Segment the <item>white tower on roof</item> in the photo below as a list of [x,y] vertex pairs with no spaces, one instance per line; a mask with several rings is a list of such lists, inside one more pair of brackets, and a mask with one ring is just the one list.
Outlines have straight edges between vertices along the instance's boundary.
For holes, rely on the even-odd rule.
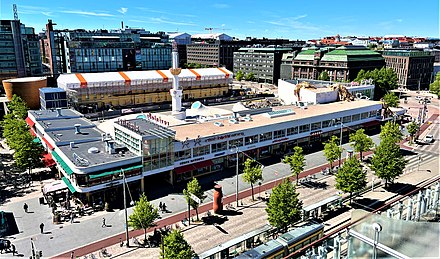
[[182,111],[182,89],[179,85],[179,79],[178,75],[181,73],[181,68],[178,68],[178,56],[177,43],[173,40],[172,47],[173,45],[172,56],[172,68],[170,68],[170,71],[173,76],[173,80],[172,89],[170,89],[170,93],[172,97],[172,115],[177,119],[184,120],[186,116],[185,111]]

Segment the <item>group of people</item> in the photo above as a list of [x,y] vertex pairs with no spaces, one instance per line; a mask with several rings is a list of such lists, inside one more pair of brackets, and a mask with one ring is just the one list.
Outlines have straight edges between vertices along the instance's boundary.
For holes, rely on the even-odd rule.
[[167,207],[164,201],[163,204],[161,201],[159,204],[159,210],[160,208],[161,212],[165,212],[168,210],[166,209]]

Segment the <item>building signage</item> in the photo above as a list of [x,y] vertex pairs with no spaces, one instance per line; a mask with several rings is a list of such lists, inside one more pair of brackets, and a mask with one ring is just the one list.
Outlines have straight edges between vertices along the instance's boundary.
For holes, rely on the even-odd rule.
[[216,157],[221,156],[226,154],[226,152],[220,152],[222,153],[218,153],[213,156]]
[[272,141],[272,143],[276,143],[285,141],[289,139],[289,138],[286,137],[284,138],[277,139]]
[[204,160],[204,157],[198,157],[200,158],[196,158],[191,160],[180,162],[179,165],[183,165],[192,163]]
[[244,132],[237,132],[239,133],[234,133],[222,135],[212,137],[205,139],[205,142],[210,142],[218,140],[223,140],[245,135]]

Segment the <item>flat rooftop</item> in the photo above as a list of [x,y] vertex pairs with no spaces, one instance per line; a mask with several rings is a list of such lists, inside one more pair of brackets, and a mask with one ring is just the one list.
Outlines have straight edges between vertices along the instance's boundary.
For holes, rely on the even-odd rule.
[[89,142],[97,140],[101,140],[102,136],[102,133],[96,128],[80,128],[80,133],[76,135],[75,129],[72,129],[58,130],[46,132],[46,134],[56,142],[58,147],[61,143],[65,143],[61,145],[69,145],[70,142],[80,143],[81,142]]
[[284,122],[291,121],[318,116],[325,114],[329,114],[376,105],[381,105],[382,102],[366,100],[358,100],[350,102],[343,101],[325,104],[321,104],[311,105],[304,109],[294,106],[281,106],[273,107],[273,111],[292,109],[295,113],[279,117],[271,118],[264,116],[264,114],[252,115],[252,121],[240,122],[237,124],[232,124],[228,122],[228,119],[223,119],[215,120],[215,122],[220,122],[225,126],[219,127],[214,125],[214,121],[181,125],[170,126],[170,128],[176,131],[176,140],[183,141],[188,137],[190,139],[196,139],[199,135],[205,137],[227,133],[270,125]]
[[57,119],[53,118],[55,119],[45,120],[41,121],[40,123],[46,131],[50,131],[58,129],[64,130],[62,129],[69,129],[74,130],[74,125],[77,124],[81,124],[80,129],[86,128],[90,128],[95,127],[95,125],[87,119],[83,118],[60,119]]
[[30,113],[35,117],[37,121],[55,118],[61,119],[62,118],[78,118],[83,117],[83,115],[76,111],[69,109],[62,109],[61,112],[61,117],[57,117],[57,110],[30,110],[29,113]]

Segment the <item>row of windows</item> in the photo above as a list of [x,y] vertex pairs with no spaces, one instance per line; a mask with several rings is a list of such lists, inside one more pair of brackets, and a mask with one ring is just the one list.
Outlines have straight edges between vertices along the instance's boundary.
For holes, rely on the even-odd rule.
[[[232,140],[193,148],[192,151],[193,153],[191,157],[191,149],[183,150],[175,153],[175,157],[176,161],[218,152],[246,145],[251,145],[256,143],[284,137],[311,131],[316,131],[321,129],[340,125],[341,121],[329,120],[324,120],[326,121],[312,123],[274,131]],[[372,111],[370,112],[366,112],[349,116],[344,116],[342,119],[342,123],[348,123],[378,116],[381,111]]]

